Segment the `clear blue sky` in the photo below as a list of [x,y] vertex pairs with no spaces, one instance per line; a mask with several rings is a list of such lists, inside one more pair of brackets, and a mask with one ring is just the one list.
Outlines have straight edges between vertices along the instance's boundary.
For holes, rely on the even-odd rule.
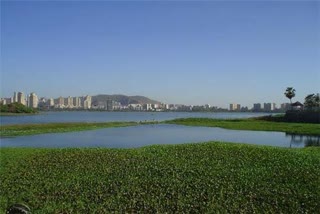
[[184,1],[168,1],[164,2],[144,1],[123,1],[119,2],[103,1],[1,1],[1,97],[12,96],[14,91],[35,92],[40,96],[48,97],[111,94],[142,95],[168,103],[201,104],[209,103],[216,106],[227,107],[229,103],[239,103],[251,107],[254,102],[273,102],[280,103],[289,101],[283,96],[286,86],[296,87],[297,98],[293,99],[302,101],[307,94],[320,92],[320,3],[316,1],[205,1],[200,2]]

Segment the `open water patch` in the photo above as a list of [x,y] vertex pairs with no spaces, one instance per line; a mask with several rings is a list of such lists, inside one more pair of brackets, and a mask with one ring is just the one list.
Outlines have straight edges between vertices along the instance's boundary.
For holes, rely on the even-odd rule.
[[9,147],[62,148],[71,147],[75,148],[80,147],[96,147],[119,148],[134,148],[151,145],[160,144],[174,144],[191,143],[211,141],[218,141],[264,145],[283,147],[293,147],[297,148],[302,147],[319,145],[320,136],[291,135],[281,132],[253,131],[233,130],[211,127],[196,127],[179,125],[163,124],[157,124],[153,125],[144,125],[128,127],[112,128],[107,128],[87,131],[63,133],[45,134],[29,136],[23,136],[11,138],[1,138],[0,147]]

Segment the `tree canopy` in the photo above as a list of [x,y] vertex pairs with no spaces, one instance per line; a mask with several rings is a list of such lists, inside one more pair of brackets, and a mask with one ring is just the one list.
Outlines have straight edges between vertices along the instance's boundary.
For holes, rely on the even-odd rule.
[[316,110],[320,108],[320,98],[319,93],[317,94],[310,94],[305,97],[305,101],[304,104],[306,109],[311,110]]
[[295,89],[292,87],[287,87],[287,88],[284,94],[290,101],[291,105],[292,103],[291,99],[294,97],[295,97]]
[[6,105],[1,104],[0,107],[0,112],[9,113],[36,113],[37,111],[35,109],[27,107],[24,105],[20,103],[11,103],[9,104],[4,104]]

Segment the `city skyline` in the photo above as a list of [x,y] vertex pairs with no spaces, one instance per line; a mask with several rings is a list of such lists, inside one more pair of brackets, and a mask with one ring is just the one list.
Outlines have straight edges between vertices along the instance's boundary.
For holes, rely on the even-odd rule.
[[243,106],[252,107],[252,103],[274,102],[278,104],[288,102],[283,93],[287,87],[294,87],[297,91],[294,100],[303,102],[306,95],[319,92],[320,44],[320,17],[319,2],[313,1],[302,2],[296,1],[250,2],[66,2],[41,2],[1,1],[1,97],[11,97],[14,90],[34,92],[49,97],[108,94],[142,95],[166,103],[179,103],[189,105],[198,105],[209,104],[226,108],[232,103],[239,103]]
[[[57,97],[48,97],[44,96],[38,97],[35,92],[33,92],[26,94],[20,91],[14,91],[12,96],[4,97],[0,97],[0,104],[9,104],[15,102],[17,102],[32,108],[37,108],[45,104],[48,107],[53,107],[58,109],[65,108],[71,108],[96,109],[100,109],[98,104],[100,101],[93,105],[92,101],[92,97],[97,95],[68,96],[66,97],[61,96]],[[175,107],[179,106],[190,107],[199,107],[223,109],[231,111],[257,111],[257,112],[265,110],[268,111],[281,110],[285,110],[290,108],[290,103],[286,102],[280,103],[276,103],[268,101],[261,103],[253,103],[249,106],[245,106],[239,103],[230,103],[228,108],[224,108],[213,104],[203,104],[191,105],[180,103],[165,103],[158,100],[152,100],[160,103],[158,104],[152,104],[147,102],[136,104],[123,105],[119,102],[112,100],[107,99],[105,102],[111,101],[113,103],[115,102],[117,106],[117,111],[121,106],[126,107],[130,106],[141,105],[141,109],[137,108],[140,110],[145,110],[152,109],[154,105],[157,106],[171,106]],[[126,96],[125,94],[120,96]],[[109,105],[104,103],[103,105]],[[170,109],[166,107],[162,108]]]

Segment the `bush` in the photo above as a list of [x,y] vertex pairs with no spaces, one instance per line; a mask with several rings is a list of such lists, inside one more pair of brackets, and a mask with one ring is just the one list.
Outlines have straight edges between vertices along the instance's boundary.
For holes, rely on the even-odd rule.
[[35,113],[38,111],[32,108],[27,107],[20,103],[11,103],[9,104],[3,105],[2,103],[0,106],[0,112],[9,113]]

